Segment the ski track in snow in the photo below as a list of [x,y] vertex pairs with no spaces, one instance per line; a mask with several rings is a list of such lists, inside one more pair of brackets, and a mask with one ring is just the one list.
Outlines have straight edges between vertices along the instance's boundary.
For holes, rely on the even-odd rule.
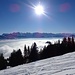
[[70,53],[59,56],[54,57],[45,59],[43,60],[38,61],[27,64],[20,65],[15,67],[0,71],[0,75],[75,75],[75,52],[71,53]]

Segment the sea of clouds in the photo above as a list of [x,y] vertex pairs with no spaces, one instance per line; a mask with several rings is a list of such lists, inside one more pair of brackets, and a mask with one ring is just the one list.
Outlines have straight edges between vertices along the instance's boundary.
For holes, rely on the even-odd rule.
[[28,48],[28,46],[31,47],[31,46],[35,41],[39,50],[43,48],[43,47],[49,45],[45,42],[49,41],[53,43],[57,41],[59,40],[57,39],[63,40],[60,38],[29,38],[27,39],[20,39],[6,40],[0,40],[0,53],[4,53],[3,54],[5,58],[9,57],[11,52],[14,50],[22,49],[21,50],[23,54],[25,44]]

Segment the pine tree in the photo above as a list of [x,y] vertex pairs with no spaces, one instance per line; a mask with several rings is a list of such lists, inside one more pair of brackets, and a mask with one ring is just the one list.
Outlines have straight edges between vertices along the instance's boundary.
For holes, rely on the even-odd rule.
[[13,67],[19,65],[23,64],[23,58],[21,50],[20,49],[16,51],[14,50],[11,54],[9,58],[9,65]]
[[5,69],[6,69],[7,65],[7,63],[6,58],[5,60],[3,54],[0,54],[0,70]]
[[24,47],[24,57],[28,56],[27,55],[27,52],[26,45]]
[[29,61],[32,62],[38,60],[38,52],[36,43],[34,41],[34,43],[31,48],[31,51],[29,57]]

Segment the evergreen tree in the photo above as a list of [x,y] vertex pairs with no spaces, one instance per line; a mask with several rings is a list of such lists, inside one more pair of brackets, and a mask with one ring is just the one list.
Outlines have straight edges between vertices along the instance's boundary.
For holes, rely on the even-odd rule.
[[43,49],[40,53],[40,58],[42,59],[46,58],[47,54],[46,56],[47,49],[45,45]]
[[30,49],[28,45],[28,57],[30,54]]
[[26,45],[24,47],[24,57],[28,56],[27,55],[27,52]]
[[34,43],[31,48],[31,51],[29,57],[29,61],[32,62],[38,60],[38,52],[36,43],[34,41]]
[[23,64],[23,58],[21,50],[20,49],[17,51],[14,50],[11,54],[9,58],[9,65],[13,67],[19,65]]
[[7,63],[6,58],[5,60],[3,54],[0,54],[0,70],[5,69],[6,69],[7,65]]
[[28,51],[26,47],[26,44],[24,47],[24,63],[27,63],[28,55]]

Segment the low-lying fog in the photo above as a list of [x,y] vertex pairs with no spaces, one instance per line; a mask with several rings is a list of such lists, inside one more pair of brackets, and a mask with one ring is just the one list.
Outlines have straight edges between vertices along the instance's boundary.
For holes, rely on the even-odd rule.
[[45,42],[49,41],[53,43],[59,40],[59,39],[62,40],[61,38],[28,38],[26,39],[15,39],[11,40],[13,39],[9,40],[0,40],[0,53],[3,53],[4,55],[4,57],[9,57],[11,52],[14,50],[12,49],[16,50],[21,49],[21,50],[23,54],[24,49],[24,45],[26,45],[28,48],[28,46],[31,47],[31,46],[35,41],[39,50],[41,49],[46,45],[48,44]]

